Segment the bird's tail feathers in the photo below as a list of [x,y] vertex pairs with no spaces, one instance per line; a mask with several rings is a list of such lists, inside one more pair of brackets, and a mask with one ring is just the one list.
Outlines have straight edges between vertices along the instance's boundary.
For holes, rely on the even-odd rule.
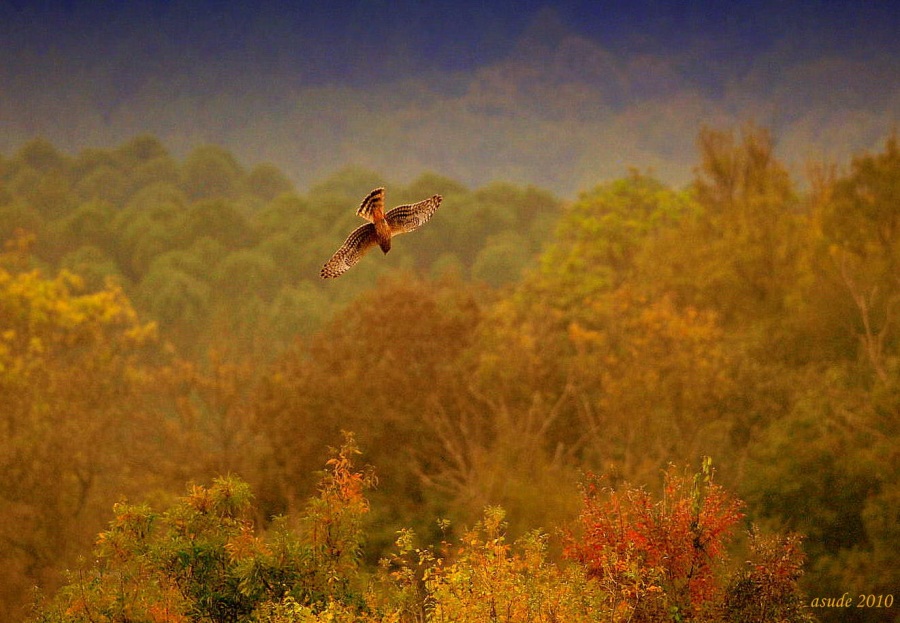
[[357,215],[369,221],[374,221],[374,212],[379,209],[383,212],[384,208],[384,188],[380,187],[373,190],[366,196],[357,210]]

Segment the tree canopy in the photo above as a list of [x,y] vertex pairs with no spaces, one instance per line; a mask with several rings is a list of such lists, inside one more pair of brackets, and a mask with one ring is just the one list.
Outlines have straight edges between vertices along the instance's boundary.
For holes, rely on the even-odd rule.
[[[846,171],[813,165],[805,183],[787,172],[769,131],[749,125],[734,131],[703,129],[694,183],[676,190],[635,169],[565,202],[538,188],[496,183],[473,189],[434,173],[397,185],[366,169],[346,168],[301,193],[271,165],[245,166],[220,147],[200,147],[179,161],[153,136],[69,156],[39,139],[0,159],[0,232],[7,242],[0,258],[0,463],[8,476],[0,488],[0,549],[3,616],[18,617],[30,586],[68,587],[42,616],[49,621],[134,613],[147,620],[247,618],[258,620],[420,620],[440,612],[453,621],[507,612],[511,621],[562,613],[578,621],[588,603],[614,620],[743,620],[752,619],[890,621],[890,608],[802,609],[817,597],[887,595],[897,586],[900,383],[899,160],[895,135],[877,152],[859,154]],[[364,194],[385,184],[392,206],[440,192],[445,201],[427,228],[332,283],[318,279],[318,269],[359,220],[353,212]],[[342,499],[341,487],[374,484],[365,470],[341,472],[346,480],[317,488],[315,475],[344,431],[352,431],[379,475],[377,488]],[[102,530],[97,566],[78,564]],[[534,599],[521,609],[498,596],[504,591]],[[685,480],[670,465],[698,465],[697,479]],[[723,564],[729,555],[762,562],[746,568]],[[117,505],[109,531],[107,512],[123,496],[149,503]],[[64,568],[94,569],[89,576],[62,578]],[[186,482],[214,483],[178,498]],[[701,460],[715,458],[715,488]],[[103,581],[114,575],[130,581],[115,590]],[[342,532],[335,534],[303,531],[324,524]],[[616,517],[634,529],[617,533],[610,521]],[[328,515],[353,502],[347,516]]]

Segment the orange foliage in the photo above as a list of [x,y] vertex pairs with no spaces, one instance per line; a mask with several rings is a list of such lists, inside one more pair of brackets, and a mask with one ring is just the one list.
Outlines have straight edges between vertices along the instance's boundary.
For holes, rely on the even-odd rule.
[[567,557],[583,564],[589,577],[599,581],[623,610],[636,620],[652,620],[669,611],[688,619],[711,610],[725,588],[723,571],[727,558],[725,547],[734,534],[734,528],[742,517],[741,503],[712,481],[712,472],[706,462],[704,472],[690,479],[671,468],[666,472],[663,498],[656,503],[645,490],[629,488],[616,490],[603,487],[597,477],[590,478],[584,489],[584,509],[580,518],[581,536],[570,535],[565,552]]

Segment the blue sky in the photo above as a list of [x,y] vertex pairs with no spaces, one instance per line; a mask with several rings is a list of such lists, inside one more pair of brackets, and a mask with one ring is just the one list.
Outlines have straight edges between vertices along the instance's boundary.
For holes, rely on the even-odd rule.
[[298,65],[324,72],[328,78],[338,80],[355,77],[354,66],[374,56],[409,57],[414,68],[469,69],[504,56],[539,15],[552,9],[567,29],[595,40],[611,50],[644,50],[655,53],[704,46],[724,54],[709,60],[740,62],[790,33],[802,37],[813,51],[862,49],[868,46],[891,46],[900,51],[900,4],[890,1],[866,2],[839,0],[716,2],[711,0],[674,2],[625,0],[550,2],[545,0],[489,1],[455,0],[440,2],[366,0],[326,2],[153,0],[144,2],[33,2],[11,1],[0,3],[0,31],[7,40],[39,53],[57,47],[94,62],[133,38],[208,62],[245,53],[264,65],[291,57]]

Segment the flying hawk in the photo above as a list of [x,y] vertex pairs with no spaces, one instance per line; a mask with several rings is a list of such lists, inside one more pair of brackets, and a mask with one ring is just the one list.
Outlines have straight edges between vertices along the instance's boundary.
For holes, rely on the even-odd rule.
[[414,204],[398,206],[384,213],[384,188],[376,188],[367,195],[357,210],[357,214],[369,222],[357,228],[351,233],[343,244],[323,267],[320,273],[323,279],[338,277],[358,262],[367,251],[377,244],[385,254],[390,250],[392,237],[397,235],[414,231],[429,220],[440,205],[442,198],[439,194]]

